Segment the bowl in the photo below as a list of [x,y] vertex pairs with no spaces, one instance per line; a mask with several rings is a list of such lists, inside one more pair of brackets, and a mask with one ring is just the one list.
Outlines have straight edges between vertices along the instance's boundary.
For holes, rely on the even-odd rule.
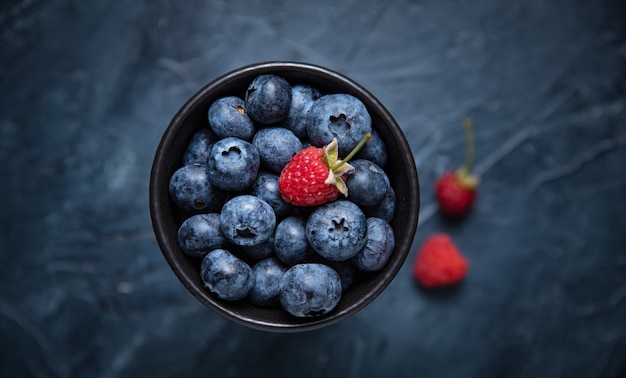
[[[198,90],[177,112],[165,130],[156,151],[151,172],[149,192],[150,213],[157,242],[167,262],[180,281],[192,295],[209,308],[234,322],[259,330],[278,332],[293,332],[314,330],[334,324],[355,314],[373,301],[392,281],[405,261],[410,250],[417,227],[420,202],[419,182],[413,155],[402,130],[390,113],[377,98],[361,85],[341,73],[321,66],[298,62],[273,61],[253,64],[236,69],[217,78]],[[200,259],[186,256],[178,246],[177,231],[185,217],[177,208],[170,197],[168,189],[170,177],[182,164],[182,158],[187,145],[193,135],[199,128],[208,126],[207,114],[210,104],[218,98],[229,95],[243,96],[248,86],[256,76],[269,73],[281,76],[292,84],[299,83],[311,85],[324,93],[347,93],[357,97],[364,103],[372,119],[372,124],[388,147],[388,161],[386,170],[397,197],[395,214],[391,222],[396,242],[395,249],[384,269],[373,273],[359,273],[350,288],[343,293],[340,302],[331,312],[318,317],[302,318],[293,316],[281,308],[260,308],[245,300],[234,302],[219,299],[205,288],[200,277]]]

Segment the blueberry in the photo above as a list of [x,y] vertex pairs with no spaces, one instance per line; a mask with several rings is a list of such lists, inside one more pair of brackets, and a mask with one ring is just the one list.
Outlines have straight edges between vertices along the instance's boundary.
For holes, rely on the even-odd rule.
[[242,255],[253,261],[259,261],[274,255],[274,240],[273,236],[261,243],[257,244],[242,246],[235,246]]
[[170,179],[169,186],[169,190],[170,196],[178,208],[188,213],[209,212],[217,210],[223,201],[224,193],[220,190],[212,185],[208,177],[206,165],[197,164],[183,166],[176,170]]
[[362,159],[350,160],[350,164],[355,168],[354,171],[349,172],[345,181],[348,189],[348,198],[352,201],[361,206],[373,206],[381,202],[386,196],[390,187],[390,182],[385,172],[377,165],[370,161]]
[[283,121],[283,126],[289,129],[300,139],[306,139],[306,118],[307,120],[309,110],[314,101],[318,99],[322,94],[316,89],[310,86],[302,84],[296,84],[292,86],[292,100],[290,109],[287,118]]
[[257,177],[251,187],[250,193],[267,202],[274,210],[277,217],[281,218],[293,212],[293,206],[285,201],[280,193],[278,182],[278,175],[265,171],[260,171]]
[[393,219],[395,213],[396,201],[396,193],[391,185],[387,194],[383,200],[379,203],[373,206],[365,207],[363,206],[361,207],[364,213],[367,217],[375,217],[380,218],[384,220],[389,223],[391,223]]
[[326,265],[317,263],[296,264],[285,272],[281,280],[279,298],[281,304],[285,310],[294,316],[299,317],[311,317],[323,315],[334,309],[339,302],[342,293],[340,277],[336,271]]
[[338,274],[340,278],[341,282],[342,292],[344,292],[351,286],[354,281],[355,275],[356,274],[355,267],[350,260],[340,261],[331,261],[327,260],[325,264],[329,266],[335,270]]
[[306,218],[298,216],[291,216],[282,220],[276,227],[274,239],[275,241],[274,248],[276,257],[284,263],[291,266],[305,261],[313,252],[306,239]]
[[190,256],[197,257],[202,257],[207,253],[214,249],[223,248],[227,242],[220,228],[220,215],[217,213],[210,213],[208,214],[199,214],[191,216],[184,221],[179,228],[178,233],[178,242],[179,246],[184,253]]
[[240,246],[250,246],[262,244],[271,238],[274,232],[276,222],[275,213],[268,203],[252,195],[240,195],[234,197],[225,203],[220,214],[220,224],[222,231],[227,239],[234,244]]
[[279,122],[283,120],[287,117],[291,105],[292,97],[291,86],[285,79],[279,76],[271,74],[257,76],[249,86],[245,94],[245,106],[251,118],[262,124],[271,124]]
[[273,307],[278,306],[280,302],[278,298],[280,290],[280,284],[283,276],[288,268],[275,257],[270,257],[257,262],[252,268],[254,280],[254,284],[249,295],[250,302],[255,305],[263,307]]
[[298,137],[291,131],[282,127],[266,127],[257,131],[253,138],[252,144],[256,147],[261,159],[263,165],[276,173],[280,173],[284,167],[291,159],[295,155],[302,149],[302,143]]
[[337,200],[324,205],[316,209],[308,218],[306,226],[306,236],[310,246],[320,255],[325,258],[332,261],[343,261],[351,258],[363,248],[367,240],[367,226],[366,217],[358,206],[353,202],[346,200]]
[[222,299],[232,301],[240,300],[246,297],[250,292],[254,284],[254,279],[251,267],[228,251],[224,249],[216,249],[206,254],[201,263],[201,277],[205,287]]
[[380,167],[385,168],[388,158],[388,152],[387,147],[385,143],[378,132],[374,129],[372,129],[370,139],[356,155],[356,158],[369,160],[375,163]]
[[209,128],[202,128],[193,135],[183,155],[183,165],[198,164],[206,164],[212,143],[214,143],[218,138]]
[[255,132],[255,126],[253,121],[249,116],[246,110],[244,101],[240,98],[235,96],[227,96],[214,101],[209,108],[208,113],[208,121],[210,126],[213,131],[219,138],[232,137],[236,137],[247,141],[251,140]]
[[211,149],[207,163],[210,182],[215,186],[224,190],[240,191],[249,187],[256,178],[260,165],[260,157],[255,147],[250,143],[241,139],[233,137],[227,137],[214,143]]
[[371,272],[381,270],[387,263],[395,247],[395,240],[392,227],[385,221],[379,218],[367,218],[368,229],[367,234],[367,242],[364,248],[351,259],[356,268],[362,271]]
[[348,94],[329,94],[321,97],[313,103],[309,111],[306,128],[308,138],[313,145],[320,147],[327,145],[336,137],[338,143],[340,156],[345,157],[363,138],[367,133],[371,132],[371,118],[364,104],[357,98]]

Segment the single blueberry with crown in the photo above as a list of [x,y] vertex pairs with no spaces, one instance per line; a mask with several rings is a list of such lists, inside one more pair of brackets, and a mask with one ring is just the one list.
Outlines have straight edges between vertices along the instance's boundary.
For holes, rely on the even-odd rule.
[[371,122],[371,118],[364,104],[357,98],[348,94],[328,94],[321,97],[313,103],[309,111],[306,128],[307,135],[312,145],[319,147],[329,144],[333,139],[337,139],[339,146],[339,154],[343,156],[349,153],[359,142],[364,136],[372,131]]
[[255,147],[250,143],[241,139],[233,137],[226,137],[214,143],[207,162],[209,180],[214,186],[224,190],[239,191],[246,189],[253,183],[257,176],[258,171],[260,167],[260,157]]
[[348,200],[338,200],[319,207],[309,216],[306,226],[306,235],[308,243],[318,254],[327,259],[333,261],[341,261],[349,259],[355,255],[364,247],[367,240],[367,223],[366,218],[360,207]]
[[220,215],[220,223],[221,229],[227,239],[234,244],[238,246],[252,246],[262,244],[272,237],[276,223],[275,213],[269,204],[255,196],[249,195],[238,195],[226,202],[222,208]]

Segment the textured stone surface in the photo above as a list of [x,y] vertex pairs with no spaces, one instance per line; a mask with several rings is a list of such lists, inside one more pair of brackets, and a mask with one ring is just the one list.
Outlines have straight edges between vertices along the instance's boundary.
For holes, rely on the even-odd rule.
[[[0,4],[0,341],[0,377],[179,377],[183,376],[422,377],[618,377],[626,375],[626,110],[626,8],[621,1],[435,1],[171,1],[8,0]],[[448,231],[470,259],[471,270],[463,286],[443,294],[419,290],[410,277],[410,259],[384,294],[355,316],[326,329],[302,334],[269,334],[230,323],[197,302],[176,279],[160,253],[152,231],[148,209],[148,179],[154,151],[169,120],[191,94],[218,75],[250,62],[279,59],[298,60],[324,65],[353,77],[380,98],[407,133],[419,169],[423,201],[415,246],[433,231]],[[466,114],[474,120],[477,146],[476,170],[483,177],[476,209],[462,223],[448,224],[437,214],[431,187],[439,172],[459,165],[465,156],[461,119]]]

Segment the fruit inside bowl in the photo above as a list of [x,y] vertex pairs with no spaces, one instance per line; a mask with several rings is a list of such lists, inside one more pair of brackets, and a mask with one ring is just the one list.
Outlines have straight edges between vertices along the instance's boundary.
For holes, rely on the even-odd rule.
[[156,237],[164,256],[179,279],[198,300],[227,318],[257,329],[288,332],[314,329],[335,323],[359,311],[372,301],[387,287],[406,259],[416,231],[419,211],[419,183],[413,155],[401,129],[388,111],[370,92],[344,75],[320,66],[293,62],[266,62],[240,68],[218,78],[198,91],[174,116],[163,136],[155,155],[150,182],[150,208]]

